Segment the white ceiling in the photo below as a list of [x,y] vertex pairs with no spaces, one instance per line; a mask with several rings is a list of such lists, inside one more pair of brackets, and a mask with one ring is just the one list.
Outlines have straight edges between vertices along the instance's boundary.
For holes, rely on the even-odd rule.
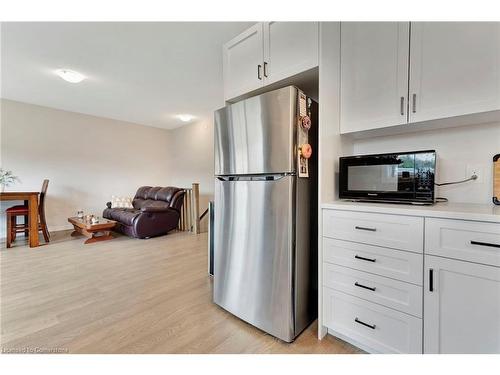
[[[3,98],[71,111],[169,129],[185,125],[174,115],[187,113],[196,116],[197,120],[211,119],[214,110],[223,105],[222,67],[222,44],[249,27],[253,23],[243,22],[211,22],[111,23],[45,23],[2,23],[1,36],[1,94]],[[54,74],[54,69],[65,68],[75,70],[87,76],[86,80],[78,84],[67,83]]]

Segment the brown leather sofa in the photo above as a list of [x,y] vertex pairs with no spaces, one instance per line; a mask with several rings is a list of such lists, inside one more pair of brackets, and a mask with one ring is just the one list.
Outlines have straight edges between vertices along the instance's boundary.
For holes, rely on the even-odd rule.
[[132,237],[139,238],[147,238],[162,235],[177,227],[179,222],[181,209],[185,192],[184,190],[176,187],[157,187],[143,186],[138,189],[132,202],[133,208],[111,208],[111,203],[107,202],[107,208],[103,212],[103,217],[118,222],[114,230]]

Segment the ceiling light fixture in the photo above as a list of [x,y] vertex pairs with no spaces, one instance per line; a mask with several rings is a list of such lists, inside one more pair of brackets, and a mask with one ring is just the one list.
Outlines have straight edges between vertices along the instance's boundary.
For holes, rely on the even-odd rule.
[[78,83],[82,81],[86,78],[85,76],[78,72],[66,69],[57,69],[55,73],[61,78],[66,81],[72,83]]
[[187,114],[180,114],[176,116],[176,117],[183,122],[189,122],[195,118],[193,115]]

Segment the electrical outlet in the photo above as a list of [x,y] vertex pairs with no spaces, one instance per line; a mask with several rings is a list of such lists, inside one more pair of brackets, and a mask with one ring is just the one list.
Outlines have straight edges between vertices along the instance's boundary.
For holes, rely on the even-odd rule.
[[483,173],[482,165],[478,164],[468,164],[466,170],[466,178],[470,178],[472,175],[476,175],[477,179],[471,182],[476,183],[482,183],[483,179]]

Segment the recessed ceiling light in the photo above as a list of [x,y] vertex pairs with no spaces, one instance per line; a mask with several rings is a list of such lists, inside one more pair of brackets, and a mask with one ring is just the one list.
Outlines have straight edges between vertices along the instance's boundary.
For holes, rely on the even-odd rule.
[[86,78],[85,76],[78,72],[66,69],[57,69],[55,73],[61,78],[68,82],[73,83],[78,83],[82,81]]
[[187,114],[180,114],[176,116],[176,117],[183,122],[189,122],[195,118],[193,115]]

